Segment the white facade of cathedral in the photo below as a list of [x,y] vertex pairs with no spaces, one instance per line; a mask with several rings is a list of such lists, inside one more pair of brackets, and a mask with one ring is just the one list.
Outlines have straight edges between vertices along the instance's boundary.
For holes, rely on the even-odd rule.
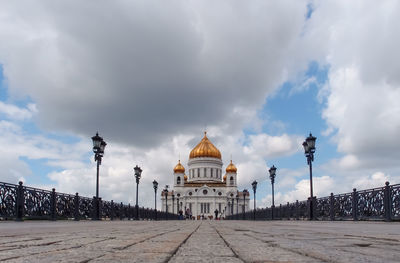
[[173,175],[174,179],[173,189],[169,189],[168,195],[166,200],[164,192],[161,192],[162,204],[162,210],[177,214],[180,210],[185,211],[189,210],[194,218],[198,219],[202,217],[211,218],[215,217],[215,210],[218,210],[218,217],[224,217],[229,215],[243,212],[243,210],[248,211],[249,207],[249,194],[237,191],[237,169],[232,162],[225,168],[226,174],[222,177],[223,165],[220,151],[210,142],[205,133],[204,137],[201,141],[190,153],[187,171],[180,162],[175,166]]

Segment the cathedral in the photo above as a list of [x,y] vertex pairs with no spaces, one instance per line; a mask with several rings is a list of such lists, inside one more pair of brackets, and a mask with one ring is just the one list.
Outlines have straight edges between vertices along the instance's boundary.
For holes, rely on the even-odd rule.
[[237,191],[237,169],[231,160],[225,170],[225,175],[223,175],[223,165],[220,151],[210,142],[205,131],[203,138],[190,153],[187,165],[187,171],[179,160],[173,171],[173,176],[174,180],[173,189],[169,189],[167,196],[164,191],[161,192],[162,204],[162,211],[166,210],[171,213],[188,212],[196,219],[205,218],[210,219],[215,218],[215,212],[218,211],[218,218],[219,218],[249,210],[249,193]]

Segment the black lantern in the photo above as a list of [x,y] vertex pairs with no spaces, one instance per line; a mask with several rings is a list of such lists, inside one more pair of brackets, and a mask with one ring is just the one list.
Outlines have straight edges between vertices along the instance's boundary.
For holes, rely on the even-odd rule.
[[136,193],[136,204],[135,208],[136,212],[136,220],[139,220],[139,214],[138,197],[138,188],[139,182],[141,178],[142,169],[137,165],[134,168],[134,175],[136,179],[136,186],[137,184]]
[[92,137],[93,145],[93,150],[95,153],[99,151],[100,149],[101,142],[103,141],[103,138],[98,135],[98,133],[96,133],[96,135]]

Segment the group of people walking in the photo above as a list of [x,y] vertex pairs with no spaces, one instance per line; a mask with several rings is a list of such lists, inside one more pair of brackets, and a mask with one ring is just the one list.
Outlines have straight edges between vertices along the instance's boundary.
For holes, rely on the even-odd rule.
[[[192,213],[188,207],[183,214],[183,211],[181,210],[179,210],[179,220],[190,220],[195,219],[192,217]],[[217,209],[214,211],[215,217],[214,219],[217,220],[222,219],[218,217],[219,213],[218,209]],[[206,219],[203,214],[199,219],[203,219],[202,220]],[[212,216],[211,217],[212,219]]]

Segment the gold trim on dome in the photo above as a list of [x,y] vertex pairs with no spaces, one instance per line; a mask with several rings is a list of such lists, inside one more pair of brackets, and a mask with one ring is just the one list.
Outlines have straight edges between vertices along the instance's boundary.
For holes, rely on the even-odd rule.
[[184,181],[187,181],[188,177],[185,173],[184,177]]
[[236,167],[232,162],[232,159],[230,163],[227,167],[226,170],[227,173],[235,173],[237,172],[237,168]]
[[180,162],[180,160],[179,160],[177,165],[175,166],[173,170],[175,174],[176,173],[183,173],[185,172],[185,168],[184,167]]
[[194,147],[190,154],[189,158],[191,159],[201,157],[209,157],[221,159],[221,154],[219,150],[215,147],[207,137],[205,131],[204,133],[204,137],[196,147]]

